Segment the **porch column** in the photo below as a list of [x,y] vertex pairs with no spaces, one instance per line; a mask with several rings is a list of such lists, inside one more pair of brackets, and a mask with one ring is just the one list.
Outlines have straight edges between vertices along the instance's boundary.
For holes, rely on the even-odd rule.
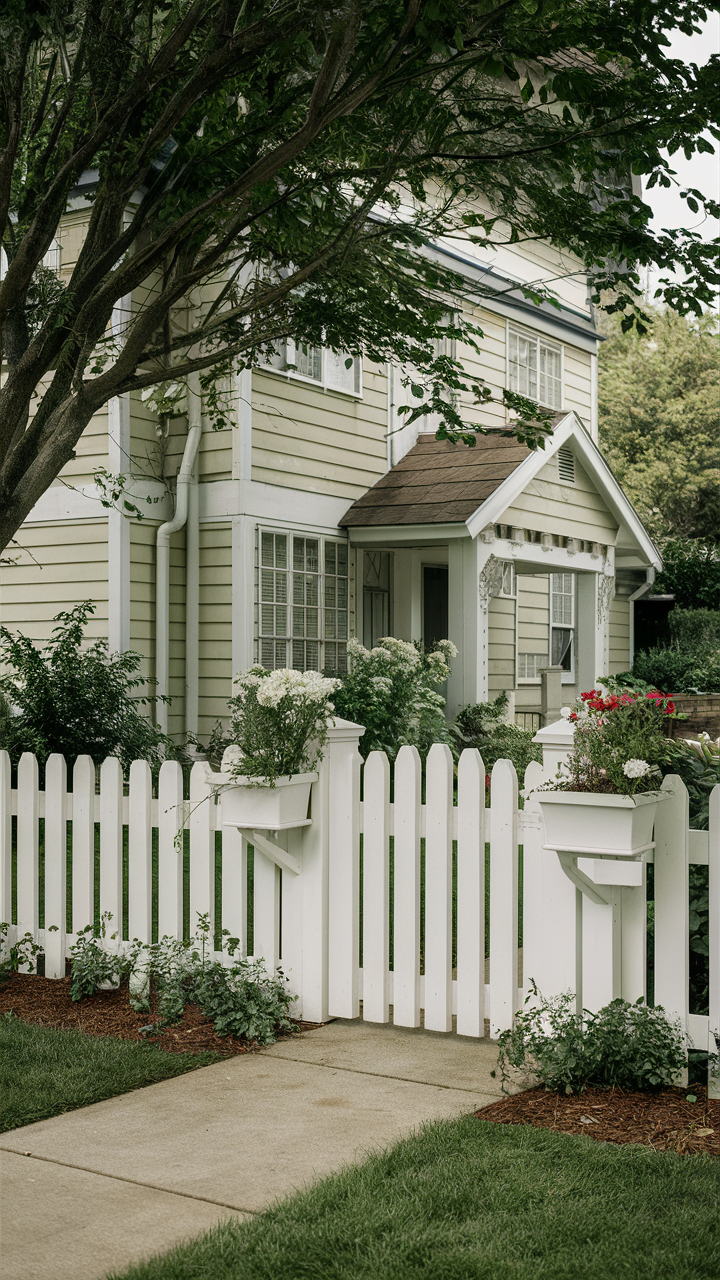
[[498,562],[492,554],[492,545],[468,538],[450,540],[448,560],[449,590],[449,637],[459,650],[448,684],[447,715],[453,718],[462,706],[488,700],[488,617],[489,603]]
[[602,570],[596,573],[578,573],[577,578],[577,651],[578,655],[577,674],[578,687],[582,691],[594,689],[599,678],[609,674],[609,623],[610,607],[614,592],[614,572],[610,562],[606,562]]

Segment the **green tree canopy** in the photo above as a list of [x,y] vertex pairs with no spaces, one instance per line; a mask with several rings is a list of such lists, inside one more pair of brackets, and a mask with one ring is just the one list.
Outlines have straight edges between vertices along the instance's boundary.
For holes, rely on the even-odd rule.
[[[697,30],[707,8],[693,0],[541,0],[228,0],[3,0],[0,16],[0,237],[8,262],[0,287],[0,354],[7,365],[0,396],[0,547],[5,546],[39,497],[67,462],[91,416],[113,396],[200,372],[212,404],[219,375],[252,363],[272,341],[286,336],[416,368],[432,391],[417,390],[416,411],[440,410],[452,439],[465,429],[448,388],[487,398],[485,384],[468,382],[461,365],[436,351],[447,313],[463,311],[464,285],[438,263],[427,246],[460,230],[484,245],[549,240],[572,256],[630,320],[638,293],[638,268],[650,262],[686,270],[685,285],[667,277],[660,292],[672,306],[702,308],[716,278],[710,250],[694,232],[654,234],[648,208],[629,183],[630,172],[669,186],[673,179],[663,152],[712,150],[702,131],[717,128],[717,57],[701,69],[668,57],[666,29]],[[70,279],[61,283],[41,264],[80,182],[92,206],[86,238]],[[504,392],[505,404],[531,418],[533,407]],[[516,430],[535,444],[543,435],[543,422]],[[481,343],[481,335],[460,321],[454,335]],[[687,205],[697,212],[703,196],[690,190]]]
[[611,315],[605,322],[609,338],[601,347],[599,362],[599,412],[600,444],[612,468],[649,530],[661,540],[670,537],[720,541],[720,480],[718,434],[720,411],[720,379],[718,375],[718,325],[712,314],[689,318],[668,310],[654,313],[647,333],[622,332],[619,321]]

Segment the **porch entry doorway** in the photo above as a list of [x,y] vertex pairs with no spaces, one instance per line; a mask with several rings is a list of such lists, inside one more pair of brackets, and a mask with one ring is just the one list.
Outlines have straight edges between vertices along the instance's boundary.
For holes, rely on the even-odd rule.
[[389,635],[391,630],[390,607],[390,553],[385,551],[365,551],[363,559],[363,645],[369,649],[373,648],[381,638]]
[[423,640],[426,652],[432,650],[438,640],[448,638],[448,565],[425,565],[422,570],[423,598]]

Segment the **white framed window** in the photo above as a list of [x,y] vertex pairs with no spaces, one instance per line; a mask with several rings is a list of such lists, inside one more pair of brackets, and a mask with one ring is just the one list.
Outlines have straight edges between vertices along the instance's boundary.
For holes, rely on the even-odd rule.
[[517,652],[517,668],[518,682],[530,682],[537,683],[540,679],[540,673],[543,668],[549,665],[548,652],[540,653]]
[[260,529],[257,599],[257,655],[260,665],[268,669],[325,670],[341,674],[347,671],[348,612],[349,598],[348,544],[336,539],[287,531]]
[[515,598],[517,593],[516,572],[514,565],[508,562],[503,565],[501,583],[498,591],[498,595],[504,597]]
[[550,659],[551,665],[562,667],[562,683],[574,683],[575,677],[575,575],[571,573],[551,573],[550,578]]
[[289,376],[317,384],[324,389],[358,397],[362,396],[362,363],[360,357],[353,357],[346,353],[338,353],[324,347],[317,347],[301,344],[289,339],[277,342],[275,351],[267,358],[266,367],[285,373]]
[[542,337],[508,327],[508,383],[509,389],[550,408],[562,409],[563,371],[563,347]]

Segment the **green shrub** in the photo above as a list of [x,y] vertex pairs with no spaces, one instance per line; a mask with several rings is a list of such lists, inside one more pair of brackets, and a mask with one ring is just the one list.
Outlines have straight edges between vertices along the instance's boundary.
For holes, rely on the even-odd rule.
[[632,669],[633,676],[654,686],[669,694],[689,694],[720,691],[720,653],[717,648],[706,647],[691,649],[679,649],[673,646],[658,647],[636,653]]
[[134,758],[146,759],[156,768],[165,758],[179,755],[176,747],[139,709],[153,701],[135,692],[147,682],[140,672],[141,655],[131,652],[110,655],[104,639],[85,646],[84,632],[95,605],[88,601],[67,612],[58,613],[51,640],[41,649],[22,633],[14,636],[5,628],[0,628],[0,655],[7,670],[0,683],[4,704],[0,718],[0,747],[7,749],[14,764],[24,751],[33,752],[42,765],[51,753],[61,753],[70,766],[79,754],[89,754],[97,764],[110,755],[118,756],[127,769]]
[[107,922],[111,917],[107,912],[103,917],[99,936],[86,929],[71,950],[71,994],[74,1001],[93,994],[104,981],[128,978],[131,1004],[139,1012],[149,1012],[154,993],[161,1025],[171,1025],[181,1020],[186,1004],[197,1004],[210,1019],[219,1035],[242,1037],[260,1044],[272,1043],[280,1030],[294,1030],[289,1010],[295,997],[288,992],[282,973],[272,977],[268,975],[261,960],[250,961],[234,956],[239,942],[223,930],[223,948],[233,962],[229,965],[211,957],[212,945],[209,917],[199,916],[197,936],[187,942],[164,936],[157,944],[146,946],[136,940],[120,955],[104,946]]
[[385,636],[372,650],[367,650],[356,639],[348,643],[350,669],[333,699],[337,715],[365,726],[365,734],[360,738],[359,747],[364,759],[373,750],[383,750],[393,760],[403,744],[416,745],[423,759],[435,741],[454,745],[455,740],[444,714],[445,698],[436,690],[450,675],[449,662],[458,652],[449,640],[439,640],[434,650],[425,653],[423,646]]
[[459,747],[475,747],[480,751],[486,770],[489,774],[497,760],[502,758],[511,760],[515,768],[521,785],[528,765],[533,759],[542,763],[542,747],[533,742],[534,732],[509,723],[503,719],[508,705],[507,694],[503,692],[494,701],[467,705],[459,712],[455,724]]
[[669,612],[668,621],[672,643],[676,648],[683,649],[688,648],[693,649],[716,648],[720,647],[720,611],[707,609],[687,609],[676,607]]
[[571,1094],[589,1085],[645,1090],[657,1089],[674,1083],[687,1063],[686,1039],[678,1021],[670,1022],[662,1007],[648,1007],[641,1000],[634,1004],[617,998],[595,1014],[585,1010],[580,1015],[576,1012],[574,994],[567,992],[549,1001],[543,999],[533,982],[526,1003],[527,1008],[517,1015],[515,1028],[501,1033],[499,1041],[503,1089],[510,1076],[509,1068],[526,1072],[549,1090]]
[[676,607],[683,609],[697,609],[720,610],[720,548],[716,543],[699,539],[675,538],[665,543],[662,550],[663,558],[663,571],[654,584],[654,591],[675,595]]

